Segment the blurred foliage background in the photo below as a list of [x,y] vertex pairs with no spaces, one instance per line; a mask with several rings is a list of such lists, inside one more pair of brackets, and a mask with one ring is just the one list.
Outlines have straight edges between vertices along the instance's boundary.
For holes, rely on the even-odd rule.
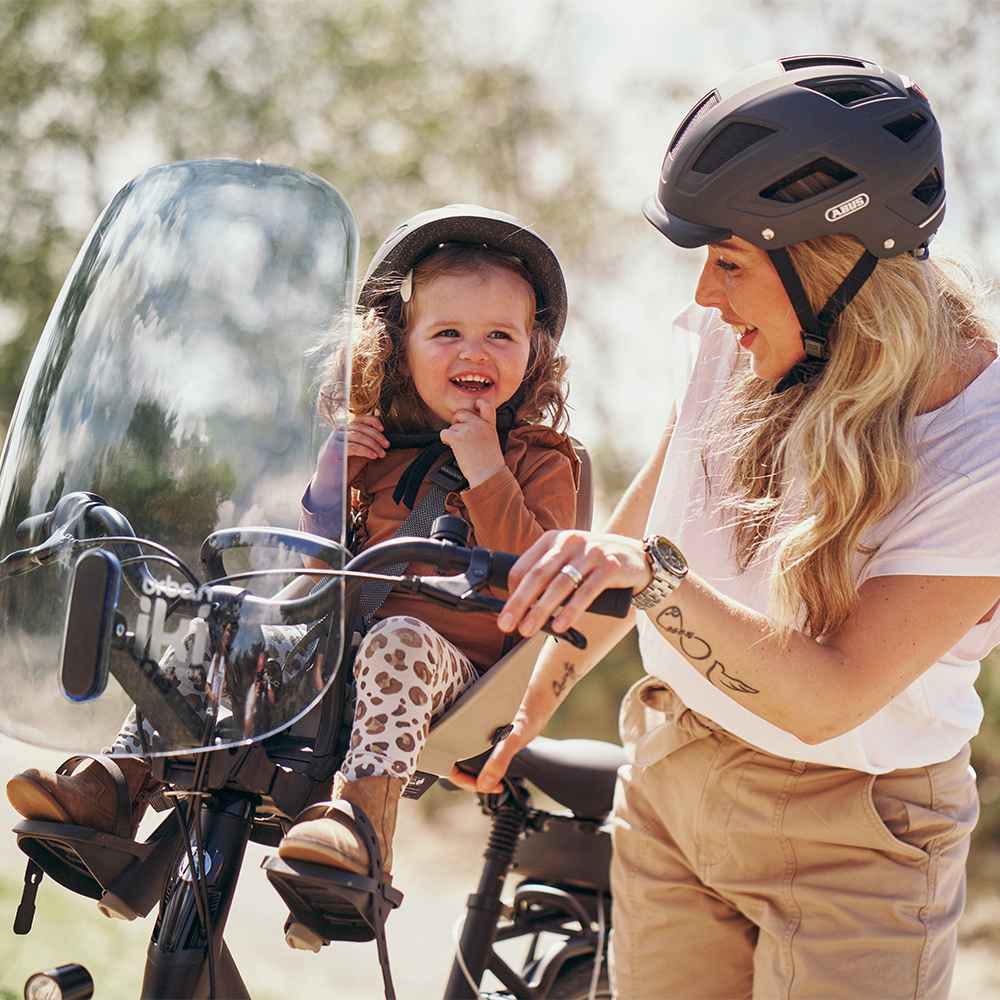
[[[848,0],[744,0],[715,4],[708,16],[685,4],[603,4],[632,17],[636,63],[623,69],[621,91],[601,90],[603,38],[584,40],[581,18],[601,4],[377,0],[253,2],[249,0],[0,0],[0,429],[6,427],[32,351],[57,292],[87,232],[115,191],[141,170],[167,160],[222,156],[278,162],[317,173],[340,188],[355,212],[363,238],[363,264],[389,231],[417,210],[465,200],[503,208],[537,228],[553,245],[567,269],[572,317],[567,339],[576,384],[595,386],[575,398],[581,419],[591,421],[600,510],[605,514],[644,456],[640,422],[655,440],[657,419],[647,416],[651,398],[666,415],[662,370],[670,357],[661,340],[696,265],[650,231],[636,210],[677,120],[711,80],[760,59],[808,50],[857,53],[900,69],[916,65],[946,129],[951,227],[983,254],[998,252],[995,98],[1000,6],[995,0],[921,4]],[[549,732],[614,739],[619,696],[640,673],[634,640],[628,638],[573,695]],[[995,655],[984,667],[980,686],[987,705],[986,723],[973,748],[985,806],[976,846],[1000,843],[1000,682]],[[649,37],[660,43],[661,57],[641,63]],[[628,149],[643,163],[637,188]],[[656,31],[664,16],[674,18],[675,33]]]
[[[0,5],[0,292],[6,336],[0,351],[0,420],[6,426],[31,353],[52,303],[86,232],[115,191],[141,169],[168,160],[221,156],[269,161],[309,170],[334,183],[349,200],[364,238],[363,260],[406,217],[428,207],[462,200],[498,205],[557,237],[561,252],[583,267],[602,267],[599,233],[606,208],[587,154],[586,144],[600,141],[597,124],[583,128],[583,109],[551,107],[530,70],[510,64],[480,65],[452,50],[449,5],[428,0],[254,3],[238,0],[126,3],[7,0]],[[574,191],[572,204],[550,188],[554,160],[560,182]]]

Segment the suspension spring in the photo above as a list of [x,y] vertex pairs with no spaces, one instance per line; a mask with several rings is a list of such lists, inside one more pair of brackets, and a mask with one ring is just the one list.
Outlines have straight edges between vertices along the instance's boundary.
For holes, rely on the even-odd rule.
[[494,815],[493,823],[490,835],[484,855],[487,859],[503,861],[512,857],[516,848],[518,840],[525,827],[526,819],[524,811],[516,807],[508,805],[500,808]]

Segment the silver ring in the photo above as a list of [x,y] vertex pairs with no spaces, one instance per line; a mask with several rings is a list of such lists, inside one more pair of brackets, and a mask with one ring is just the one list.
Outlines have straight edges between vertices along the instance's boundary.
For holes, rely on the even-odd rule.
[[571,564],[567,563],[560,568],[559,573],[567,576],[573,581],[574,589],[580,586],[583,581],[584,576],[577,567]]

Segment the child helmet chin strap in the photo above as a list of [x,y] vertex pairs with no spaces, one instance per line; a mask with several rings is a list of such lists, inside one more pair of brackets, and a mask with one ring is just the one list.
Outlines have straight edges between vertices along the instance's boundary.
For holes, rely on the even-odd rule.
[[874,271],[878,258],[866,249],[837,289],[831,295],[817,316],[813,310],[787,249],[783,247],[767,250],[768,254],[783,284],[800,323],[802,342],[807,355],[806,359],[794,365],[773,390],[776,395],[795,385],[809,383],[821,375],[829,359],[830,351],[828,335],[836,321]]

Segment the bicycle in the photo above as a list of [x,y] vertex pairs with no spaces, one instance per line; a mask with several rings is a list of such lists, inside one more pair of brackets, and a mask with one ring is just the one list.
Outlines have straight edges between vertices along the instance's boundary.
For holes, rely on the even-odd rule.
[[[349,658],[343,658],[321,703],[313,740],[292,730],[226,750],[153,756],[153,773],[178,795],[172,812],[143,843],[62,824],[25,820],[15,826],[20,848],[31,858],[16,931],[27,933],[41,870],[75,892],[97,898],[105,912],[131,917],[147,914],[158,899],[160,911],[149,943],[143,997],[250,996],[223,940],[225,925],[248,840],[275,846],[313,789],[329,777],[336,754]],[[384,566],[420,561],[452,576],[401,577],[396,585],[458,609],[498,611],[503,602],[478,591],[487,586],[503,588],[514,556],[464,546],[455,534],[464,521],[441,517],[430,539],[398,538],[367,549],[305,597],[272,600],[254,596],[233,586],[237,578],[224,572],[222,553],[231,548],[280,545],[310,558],[337,561],[336,546],[315,536],[257,528],[217,532],[204,541],[202,559],[209,582],[179,590],[171,610],[199,608],[219,633],[232,621],[327,621],[340,598],[339,580],[346,578],[344,605],[356,608],[362,579]],[[135,652],[138,637],[124,626],[115,598],[119,571],[135,594],[152,591],[155,583],[142,550],[150,544],[135,537],[125,517],[92,494],[69,494],[41,524],[47,540],[7,555],[0,564],[6,574],[48,561],[51,551],[71,545],[84,550],[76,561],[61,675],[66,691],[86,694],[104,686],[111,650]],[[320,941],[376,939],[388,997],[394,996],[383,930],[387,914],[403,897],[377,869],[370,877],[269,857],[263,868],[291,911],[290,924],[308,930]],[[220,714],[202,716],[133,656],[114,660],[115,674],[167,742],[183,745],[208,726],[220,734],[239,720]],[[543,890],[520,889],[511,923],[498,929],[499,939],[556,930],[584,913],[577,905],[557,921],[549,910],[541,917],[542,900],[573,899],[561,889]],[[491,809],[495,817],[494,851],[512,808],[521,813],[520,829],[534,828],[541,844],[557,818],[531,810],[516,771]],[[259,644],[251,644],[229,658],[225,672],[232,703],[239,703],[240,678],[253,678]],[[567,962],[589,950],[602,954],[604,944],[587,933],[574,940],[558,965],[529,975],[549,987]],[[467,972],[478,963],[467,956],[492,944],[494,911],[488,923],[470,921],[460,950]],[[556,790],[556,761],[531,748],[522,755],[528,774]],[[627,606],[627,595],[612,591],[592,609],[621,613]],[[515,844],[510,841],[511,854],[490,859],[507,871]],[[599,923],[607,920],[600,887],[596,904]],[[481,885],[494,878],[488,863]],[[582,637],[571,633],[563,637],[580,644]]]

